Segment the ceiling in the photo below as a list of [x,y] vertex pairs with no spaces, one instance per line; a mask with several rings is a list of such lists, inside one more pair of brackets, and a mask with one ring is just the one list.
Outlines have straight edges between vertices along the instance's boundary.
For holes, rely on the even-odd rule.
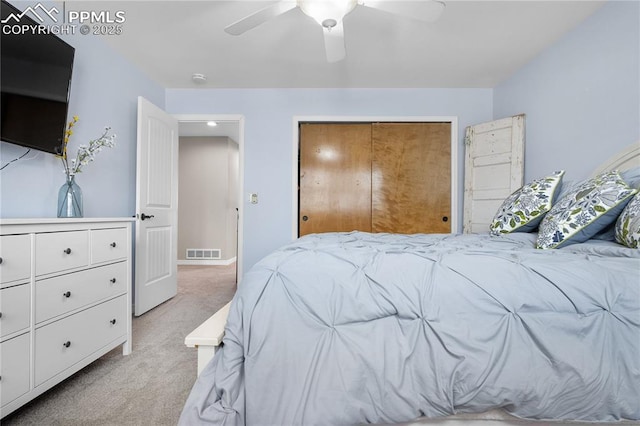
[[[342,62],[326,63],[322,30],[315,21],[296,8],[239,36],[233,36],[223,32],[226,26],[274,2],[270,1],[72,1],[68,7],[96,10],[125,11],[126,20],[122,25],[123,34],[101,37],[165,88],[490,88],[495,87],[603,5],[605,1],[479,1],[446,0],[446,7],[440,19],[431,24],[392,15],[359,5],[343,19],[347,57]],[[204,84],[193,83],[193,73],[202,73],[208,78]]]
[[180,137],[228,137],[237,143],[239,142],[239,133],[240,127],[238,121],[229,120],[221,121],[216,121],[217,125],[214,127],[208,126],[206,121],[198,120],[181,120],[179,123],[179,127],[178,132]]

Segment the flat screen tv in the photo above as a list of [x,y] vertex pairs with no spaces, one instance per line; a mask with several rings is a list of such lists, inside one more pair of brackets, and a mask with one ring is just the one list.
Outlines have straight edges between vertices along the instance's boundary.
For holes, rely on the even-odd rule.
[[[42,151],[56,154],[61,150],[66,128],[70,87],[75,49],[55,35],[47,32],[19,30],[23,24],[39,25],[26,14],[20,17],[21,11],[4,0],[1,1],[2,33],[0,40],[1,70],[0,140]],[[12,28],[4,28],[7,24]]]

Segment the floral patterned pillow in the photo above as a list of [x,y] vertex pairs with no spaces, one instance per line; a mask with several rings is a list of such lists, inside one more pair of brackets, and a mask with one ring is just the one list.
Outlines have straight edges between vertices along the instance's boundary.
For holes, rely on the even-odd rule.
[[586,241],[615,221],[637,190],[626,184],[617,171],[603,173],[591,179],[586,180],[578,184],[552,207],[540,224],[536,247],[543,249],[558,248],[562,246]]
[[496,213],[490,226],[490,234],[497,235],[513,232],[530,232],[536,229],[538,225],[544,216],[552,207],[555,195],[560,188],[564,171],[558,171],[553,174],[544,178],[535,180],[519,189],[509,196],[503,203]]
[[616,241],[631,248],[640,248],[640,195],[636,195],[627,205],[616,222],[615,229],[615,237]]

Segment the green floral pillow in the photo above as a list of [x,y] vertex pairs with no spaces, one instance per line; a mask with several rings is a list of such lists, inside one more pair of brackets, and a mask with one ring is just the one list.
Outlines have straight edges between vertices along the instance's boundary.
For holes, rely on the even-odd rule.
[[537,248],[545,249],[558,248],[562,246],[586,241],[615,221],[637,190],[627,185],[618,172],[614,171],[603,173],[594,178],[586,180],[575,186],[561,199],[550,210],[540,223],[537,241]]
[[636,195],[627,205],[620,215],[616,222],[615,231],[615,237],[616,241],[631,248],[640,248],[640,195]]
[[560,188],[564,171],[558,171],[553,174],[544,178],[535,180],[519,189],[509,196],[503,203],[496,213],[490,226],[490,233],[494,235],[515,232],[530,232],[536,229],[544,216],[552,207],[555,195]]

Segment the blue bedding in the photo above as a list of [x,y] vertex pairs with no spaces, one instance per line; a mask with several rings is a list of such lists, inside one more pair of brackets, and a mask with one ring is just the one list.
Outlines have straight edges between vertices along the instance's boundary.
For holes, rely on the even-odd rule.
[[233,300],[222,348],[197,379],[182,413],[179,424],[262,425],[334,425],[405,422],[421,416],[435,417],[500,408],[515,416],[532,419],[564,419],[590,421],[640,420],[640,252],[606,241],[592,241],[556,250],[534,249],[535,234],[516,233],[497,237],[486,235],[408,235],[355,233],[309,234],[267,256],[246,274]]

